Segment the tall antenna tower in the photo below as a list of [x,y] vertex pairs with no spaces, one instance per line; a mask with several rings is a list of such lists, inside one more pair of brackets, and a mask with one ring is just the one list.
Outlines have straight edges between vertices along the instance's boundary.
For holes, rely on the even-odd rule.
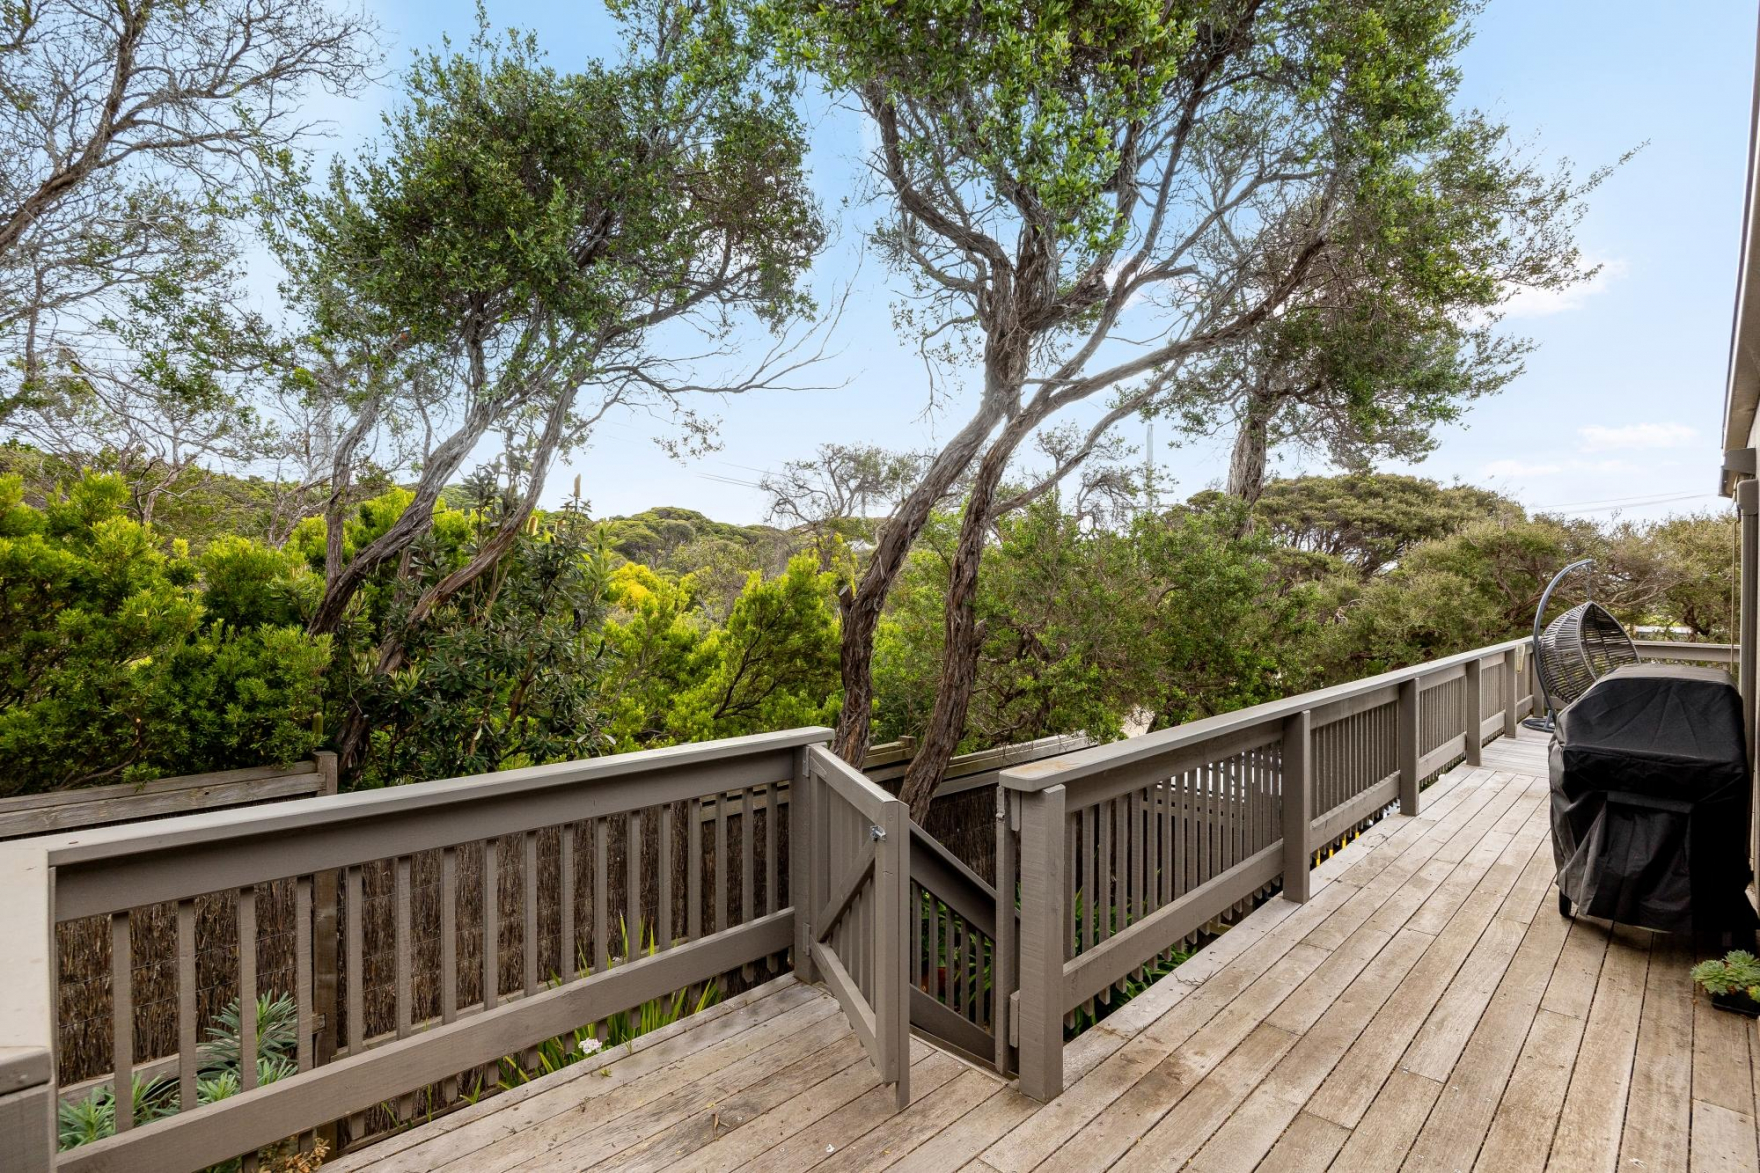
[[1147,422],[1146,432],[1143,495],[1146,509],[1153,513],[1158,505],[1154,479],[1154,428],[1152,419]]

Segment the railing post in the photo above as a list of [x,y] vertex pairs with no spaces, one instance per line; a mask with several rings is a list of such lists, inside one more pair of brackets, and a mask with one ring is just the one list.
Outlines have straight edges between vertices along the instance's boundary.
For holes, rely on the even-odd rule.
[[910,821],[906,804],[896,800],[885,803],[881,809],[881,836],[875,871],[877,938],[875,942],[876,1024],[882,1034],[881,1051],[884,1058],[882,1079],[895,1085],[895,1109],[902,1112],[910,1103],[909,967],[910,947],[909,869]]
[[[334,869],[313,874],[312,899],[312,932],[313,1012],[319,1023],[313,1043],[313,1065],[332,1063],[338,1046],[338,1014],[337,999],[339,978],[338,913],[340,874]],[[330,751],[318,751],[314,756],[321,780],[319,795],[335,795],[338,791],[337,755]],[[334,1152],[334,1136],[328,1139]]]
[[1045,1103],[1061,1093],[1063,1085],[1063,973],[1065,946],[1065,788],[1059,784],[1040,791],[1020,792],[1021,826],[1021,896],[1019,1030],[1020,1091],[1027,1096]]
[[0,1167],[20,1173],[47,1173],[52,1168],[56,1146],[56,1028],[53,878],[44,850],[21,845],[0,845],[0,888],[7,896],[0,904],[0,939],[7,947],[0,959],[0,980],[6,993],[0,1000],[0,1138],[4,1138]]
[[1482,663],[1477,657],[1467,662],[1464,682],[1466,719],[1465,760],[1467,765],[1476,767],[1482,764],[1483,697],[1482,692]]
[[[793,775],[790,787],[789,856],[790,864],[790,896],[794,911],[793,969],[796,980],[813,983],[817,978],[811,950],[812,932],[811,919],[814,909],[812,875],[815,821],[813,817],[814,795],[808,764],[809,749],[803,747],[795,750]],[[699,866],[694,860],[690,866]]]
[[1513,739],[1518,733],[1518,716],[1517,706],[1519,698],[1520,686],[1518,671],[1519,658],[1517,649],[1512,647],[1505,650],[1503,657],[1503,732],[1505,737]]
[[1760,671],[1760,649],[1756,648],[1757,631],[1760,627],[1760,481],[1748,479],[1737,482],[1735,495],[1739,514],[1739,609],[1736,645],[1738,686],[1741,697],[1750,771],[1750,864],[1760,860],[1760,785],[1756,785],[1753,774],[1757,736],[1756,722],[1760,707],[1760,698],[1757,694],[1757,675]]
[[1534,717],[1545,718],[1549,712],[1549,702],[1541,683],[1536,658],[1531,649],[1524,657],[1527,668],[1527,683],[1530,695],[1529,711]]
[[1311,858],[1307,840],[1312,819],[1311,754],[1311,711],[1305,709],[1283,720],[1281,749],[1283,866],[1283,897],[1302,904],[1310,898]]
[[1756,674],[1757,670],[1756,631],[1760,617],[1760,481],[1749,479],[1736,483],[1736,497],[1739,513],[1739,541],[1738,684],[1743,703],[1749,758],[1753,761],[1756,741]]
[[1413,677],[1399,683],[1398,706],[1398,752],[1399,774],[1398,790],[1402,816],[1417,816],[1419,808],[1419,782],[1418,765],[1420,754],[1419,744],[1420,678]]
[[996,934],[994,944],[992,1010],[992,1026],[995,1036],[995,1062],[997,1070],[1005,1075],[1017,1067],[1012,1061],[1012,998],[1018,987],[1016,972],[1018,949],[1016,906],[1017,848],[1010,821],[1011,791],[998,784],[996,796],[997,843],[996,852]]

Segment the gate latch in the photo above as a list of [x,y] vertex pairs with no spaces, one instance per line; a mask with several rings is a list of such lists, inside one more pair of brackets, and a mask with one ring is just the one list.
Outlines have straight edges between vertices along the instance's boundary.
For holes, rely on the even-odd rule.
[[885,840],[886,836],[885,830],[881,827],[877,825],[871,824],[869,830],[869,835],[871,840],[876,842]]

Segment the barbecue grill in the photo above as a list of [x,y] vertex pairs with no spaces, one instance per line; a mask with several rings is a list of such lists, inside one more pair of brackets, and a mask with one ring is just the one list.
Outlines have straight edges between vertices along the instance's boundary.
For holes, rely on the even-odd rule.
[[1559,713],[1550,753],[1552,829],[1560,909],[1660,931],[1725,932],[1753,929],[1757,920],[1744,892],[1748,881],[1749,781],[1741,700],[1726,672],[1682,665],[1644,664],[1614,669]]

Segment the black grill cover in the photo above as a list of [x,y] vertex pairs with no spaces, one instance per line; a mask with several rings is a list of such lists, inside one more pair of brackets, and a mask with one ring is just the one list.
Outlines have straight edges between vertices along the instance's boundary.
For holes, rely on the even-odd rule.
[[1757,918],[1744,893],[1748,878],[1749,785],[1740,699],[1726,672],[1679,665],[1645,664],[1614,670],[1559,714],[1550,754],[1552,829],[1559,890],[1579,911],[1593,917],[1669,932],[1742,930],[1756,927]]

